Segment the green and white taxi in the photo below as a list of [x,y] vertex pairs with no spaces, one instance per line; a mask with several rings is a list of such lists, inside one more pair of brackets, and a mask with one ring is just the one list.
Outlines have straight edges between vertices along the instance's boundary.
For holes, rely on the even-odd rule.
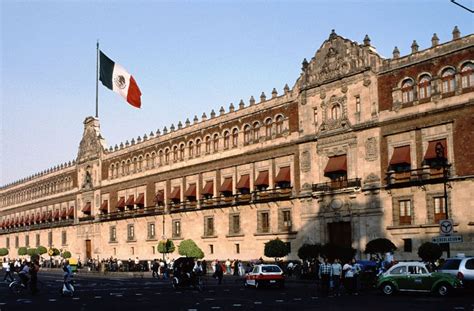
[[446,296],[454,290],[461,288],[463,283],[454,276],[448,274],[435,272],[430,273],[424,264],[420,262],[402,262],[393,266],[387,271],[380,276],[377,282],[377,287],[386,295],[391,295],[398,291],[408,291],[429,292],[434,293],[440,296]]

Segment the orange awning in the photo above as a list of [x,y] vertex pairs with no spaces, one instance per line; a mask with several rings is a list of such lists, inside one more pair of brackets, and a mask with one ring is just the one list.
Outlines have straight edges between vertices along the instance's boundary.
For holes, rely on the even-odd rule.
[[135,203],[136,203],[136,205],[140,206],[144,206],[144,193],[140,193]]
[[60,218],[61,217],[62,218],[66,218],[67,216],[67,209],[65,208],[63,208],[61,214]]
[[237,184],[236,187],[238,189],[250,189],[250,175],[248,174],[244,175],[241,175],[240,179]]
[[288,166],[284,167],[281,167],[279,171],[279,172],[275,178],[275,183],[282,182],[291,182],[291,178],[290,167]]
[[155,198],[155,203],[160,203],[164,202],[164,190],[160,190],[156,193]]
[[29,224],[33,224],[35,220],[35,217],[34,213],[31,213],[29,219]]
[[342,155],[338,156],[330,157],[326,166],[324,170],[324,175],[334,173],[343,173],[347,172],[347,159],[346,155]]
[[202,191],[202,194],[205,195],[214,195],[214,191],[213,180],[208,180],[210,181],[206,181],[206,183]]
[[42,213],[38,212],[36,214],[35,220],[36,222],[40,222],[41,218],[41,214]]
[[70,217],[74,217],[74,208],[72,205],[69,209],[67,216]]
[[55,210],[54,213],[53,217],[56,221],[57,220],[59,219],[59,215],[60,215],[59,209]]
[[89,202],[87,202],[83,208],[82,211],[84,213],[90,213],[91,211],[91,203]]
[[47,217],[47,213],[45,210],[42,214],[41,219],[41,221],[45,221]]
[[134,206],[135,202],[134,199],[134,195],[130,195],[125,204],[127,206]]
[[180,200],[181,198],[180,193],[181,191],[180,186],[177,186],[173,188],[173,190],[170,195],[170,199],[173,200]]
[[268,186],[269,184],[269,171],[267,170],[265,171],[260,171],[256,180],[255,183],[256,186]]
[[104,200],[100,207],[100,211],[105,212],[109,211],[108,210],[108,200]]
[[120,197],[120,198],[117,204],[116,208],[119,209],[123,209],[125,206],[125,197]]
[[389,164],[392,165],[402,164],[406,164],[410,165],[411,163],[410,151],[410,147],[408,144],[407,146],[395,147]]
[[441,140],[430,141],[426,152],[424,158],[426,160],[433,160],[438,158],[445,159],[447,158],[447,148],[446,139],[439,139]]
[[190,183],[187,189],[184,194],[185,197],[196,197],[196,184],[194,183],[191,184]]
[[52,221],[52,215],[53,217],[52,211],[48,211],[47,214],[47,220]]
[[224,179],[224,181],[219,189],[220,192],[232,192],[232,187],[233,183],[232,181],[232,177],[228,177]]

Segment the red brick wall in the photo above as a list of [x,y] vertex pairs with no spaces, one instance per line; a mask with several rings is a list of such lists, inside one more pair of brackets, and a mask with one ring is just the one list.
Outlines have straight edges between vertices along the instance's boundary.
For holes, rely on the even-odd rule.
[[454,158],[456,165],[456,173],[461,176],[466,175],[473,175],[474,173],[474,109],[471,109],[470,113],[468,113],[461,115],[456,120],[454,126]]

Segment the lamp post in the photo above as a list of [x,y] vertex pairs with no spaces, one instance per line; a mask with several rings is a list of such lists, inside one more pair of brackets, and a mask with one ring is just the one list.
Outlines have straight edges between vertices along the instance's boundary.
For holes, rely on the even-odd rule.
[[[447,158],[445,155],[445,148],[442,143],[438,142],[435,147],[435,151],[436,155],[437,165],[441,166],[443,170],[443,175],[444,197],[444,201],[445,219],[449,219],[448,201],[447,188],[448,176],[449,170],[449,166],[450,166],[447,162]],[[450,244],[446,242],[447,246],[447,256],[449,259],[450,255]]]

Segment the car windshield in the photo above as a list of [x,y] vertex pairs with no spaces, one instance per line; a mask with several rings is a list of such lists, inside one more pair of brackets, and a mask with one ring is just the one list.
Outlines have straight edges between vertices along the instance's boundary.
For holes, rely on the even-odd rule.
[[281,269],[279,267],[275,266],[263,266],[262,268],[262,272],[267,273],[277,272],[281,272]]
[[458,270],[460,265],[461,259],[447,259],[443,266],[442,266],[441,270]]
[[468,260],[467,260],[465,265],[466,269],[470,270],[474,270],[474,259],[470,259]]

